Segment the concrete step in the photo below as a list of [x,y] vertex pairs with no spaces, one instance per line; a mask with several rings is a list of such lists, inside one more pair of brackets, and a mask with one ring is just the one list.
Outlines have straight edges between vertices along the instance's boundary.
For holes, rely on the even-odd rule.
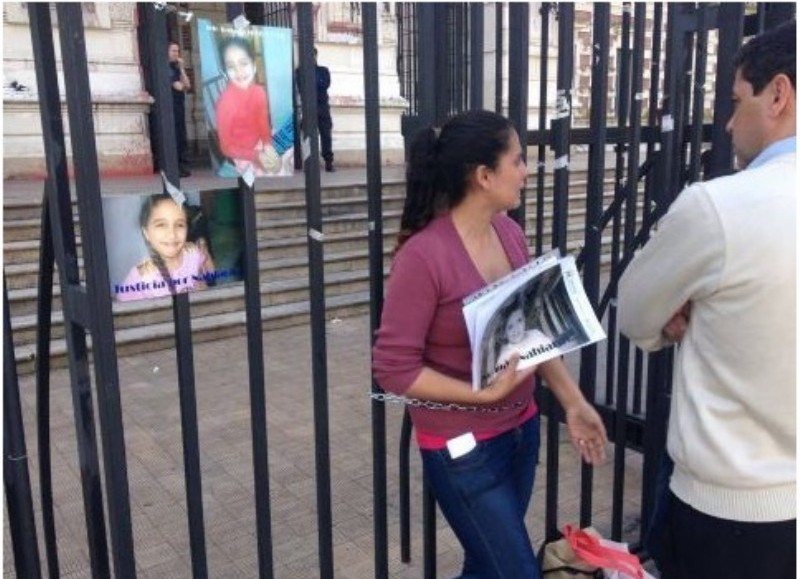
[[[135,327],[115,330],[116,351],[119,357],[146,352],[174,348],[174,323],[170,321],[141,327]],[[245,312],[242,310],[192,319],[192,341],[197,342],[217,340],[239,335],[245,332]],[[287,304],[261,307],[262,330],[274,329],[310,323],[310,309],[308,301]],[[357,292],[350,294],[344,294],[326,298],[326,313],[328,321],[369,312],[369,292]],[[14,352],[18,373],[29,374],[35,370],[36,353],[34,343],[15,347]],[[56,339],[51,342],[50,355],[50,362],[52,369],[67,366],[66,345],[65,339]]]
[[[263,314],[266,323],[287,325],[307,320],[308,288],[308,236],[304,189],[274,190],[256,192],[257,230]],[[322,195],[326,297],[332,315],[343,315],[347,311],[366,311],[368,307],[368,225],[366,188],[362,185],[325,188]],[[38,236],[40,206],[33,200],[24,204],[17,202],[12,212],[19,220],[5,218],[5,267],[12,313],[12,324],[18,359],[29,360],[35,338],[36,289],[39,245]],[[113,304],[119,353],[159,348],[172,339],[172,299]],[[199,340],[224,338],[243,331],[244,288],[242,284],[233,284],[191,294],[190,299],[194,332]],[[388,274],[390,267],[389,257],[395,243],[404,196],[404,184],[400,181],[383,186],[384,271]],[[576,253],[583,241],[586,182],[573,173],[569,193],[568,250]],[[526,213],[526,226],[532,246],[536,225],[535,194],[529,184]],[[60,311],[60,289],[54,288],[53,336],[56,341],[63,340],[63,317]],[[545,194],[543,247],[549,247],[552,224],[552,192],[550,188]],[[156,337],[148,346],[139,336],[152,328],[162,328],[170,337]],[[604,206],[613,198],[613,188],[607,179]],[[604,261],[610,261],[610,236],[606,236]],[[349,300],[343,296],[364,296],[362,303],[356,297]]]
[[[306,299],[309,291],[309,280],[307,272],[305,276],[296,276],[284,279],[262,279],[260,285],[262,304],[267,305],[275,305],[289,302],[295,299]],[[330,295],[355,291],[351,288],[363,289],[368,281],[368,267],[351,270],[331,270],[326,266],[325,276],[326,292]],[[37,288],[23,288],[8,291],[9,304],[12,312],[12,328],[16,328],[17,320],[36,314],[38,292]],[[220,305],[209,304],[205,309],[221,308],[226,309],[230,306],[226,301],[243,296],[243,283],[232,283],[192,293],[190,299],[195,299],[202,304],[219,301],[224,303]],[[157,303],[166,307],[171,304],[171,298],[163,298],[163,304],[158,300],[147,300],[125,303],[113,303],[114,316],[130,314],[136,319],[143,319],[143,312],[150,312],[154,310],[146,304]],[[54,287],[52,308],[54,312],[60,311],[62,307],[60,287]]]

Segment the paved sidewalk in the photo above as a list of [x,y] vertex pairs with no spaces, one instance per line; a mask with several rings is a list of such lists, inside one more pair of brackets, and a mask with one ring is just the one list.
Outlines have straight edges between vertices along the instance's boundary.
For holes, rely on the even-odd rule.
[[[170,350],[119,359],[119,367],[138,578],[190,578],[191,572],[186,512],[175,351]],[[256,545],[246,341],[244,337],[195,345],[199,430],[209,576],[216,578],[251,578],[258,577]],[[319,578],[310,335],[308,327],[296,327],[264,333],[271,503],[275,577],[288,579]],[[343,579],[367,579],[374,576],[371,412],[369,398],[369,316],[327,322],[327,336],[330,415],[330,441],[335,577]],[[59,369],[52,375],[51,428],[57,532],[63,579],[90,578],[68,371]],[[398,444],[402,408],[393,404],[387,410],[390,577],[422,578],[420,466],[416,450],[412,448],[412,562],[407,565],[400,562],[398,510]],[[560,524],[578,520],[579,472],[577,458],[568,443],[561,443],[559,478]],[[42,534],[38,501],[35,416],[35,385],[32,377],[24,377],[20,384],[40,543]],[[637,530],[641,479],[641,457],[630,452],[626,469],[625,530],[631,533]],[[607,533],[610,525],[612,461],[595,471],[594,513],[596,527]],[[451,577],[458,572],[462,554],[449,528],[439,516],[437,530],[438,577]],[[546,466],[542,452],[533,504],[527,520],[536,545],[543,539]],[[4,577],[15,577],[8,525],[4,526]]]
[[[171,349],[119,359],[119,367],[137,572],[140,578],[190,578],[191,574],[175,352]],[[246,338],[242,337],[195,344],[194,352],[208,568],[211,578],[251,578],[258,577]],[[274,573],[277,579],[319,578],[310,328],[302,326],[265,332],[264,341]],[[328,391],[335,576],[339,579],[368,579],[374,576],[373,491],[368,315],[327,322]],[[57,370],[51,377],[51,429],[55,515],[62,578],[67,579],[90,578],[68,370]],[[416,449],[411,450],[412,562],[400,562],[398,473],[399,435],[403,408],[392,404],[387,410],[390,577],[422,578],[421,468]],[[578,520],[580,478],[578,460],[569,444],[562,440],[559,462],[559,524]],[[38,494],[34,377],[24,376],[20,384],[40,545],[40,556],[44,556]],[[626,535],[638,532],[642,457],[629,451],[626,464],[624,522]],[[593,504],[596,528],[607,534],[611,523],[612,460],[595,470]],[[459,572],[462,550],[440,515],[437,520],[438,577],[451,577]],[[544,440],[533,503],[527,519],[533,540],[538,547],[543,538],[546,470]],[[102,195],[161,191],[159,175],[103,180]],[[4,204],[40,202],[44,184],[40,181],[4,180]],[[180,183],[186,191],[235,186],[236,180],[218,178],[202,168]],[[366,179],[363,166],[321,174],[321,186],[364,184]],[[295,189],[304,187],[303,173],[285,179],[259,180],[259,188]],[[4,577],[15,577],[7,517],[4,526]],[[383,182],[403,179],[403,167],[382,167]]]

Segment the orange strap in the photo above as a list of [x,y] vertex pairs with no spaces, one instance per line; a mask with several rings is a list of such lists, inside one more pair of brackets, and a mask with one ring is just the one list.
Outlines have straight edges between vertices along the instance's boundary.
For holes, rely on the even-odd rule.
[[644,571],[639,558],[632,554],[601,545],[598,538],[568,524],[564,526],[563,533],[574,552],[579,558],[586,562],[604,569],[618,571],[638,579],[644,578]]

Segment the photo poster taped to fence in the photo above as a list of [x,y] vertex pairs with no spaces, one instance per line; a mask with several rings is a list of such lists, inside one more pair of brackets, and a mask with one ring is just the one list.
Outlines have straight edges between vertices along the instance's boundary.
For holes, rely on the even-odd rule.
[[606,338],[605,332],[597,319],[585,293],[574,260],[571,256],[559,258],[557,253],[552,253],[533,261],[465,300],[464,313],[471,340],[473,354],[472,383],[475,390],[485,387],[506,367],[512,355],[517,352],[521,358],[516,369],[521,370]]
[[199,45],[202,99],[213,170],[221,177],[242,177],[291,176],[294,170],[294,124],[292,64],[293,60],[292,30],[288,28],[213,23],[205,19],[197,19]]
[[112,299],[122,302],[151,299],[211,288],[242,281],[244,258],[244,228],[242,214],[242,196],[238,188],[185,193],[186,201],[180,204],[168,193],[145,195],[132,194],[102,197],[104,225]]

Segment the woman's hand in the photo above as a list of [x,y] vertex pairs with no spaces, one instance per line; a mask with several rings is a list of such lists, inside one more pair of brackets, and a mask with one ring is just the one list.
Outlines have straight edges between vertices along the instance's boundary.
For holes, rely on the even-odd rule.
[[604,425],[598,413],[585,399],[581,398],[565,410],[568,431],[573,446],[587,463],[594,465],[598,465],[604,462],[606,457],[605,450],[608,441]]
[[481,390],[476,393],[479,399],[481,404],[490,404],[495,403],[505,398],[513,392],[519,384],[529,378],[535,373],[537,366],[533,366],[520,371],[516,370],[520,358],[518,353],[514,353],[509,360],[506,368],[500,373],[495,378],[487,387]]

